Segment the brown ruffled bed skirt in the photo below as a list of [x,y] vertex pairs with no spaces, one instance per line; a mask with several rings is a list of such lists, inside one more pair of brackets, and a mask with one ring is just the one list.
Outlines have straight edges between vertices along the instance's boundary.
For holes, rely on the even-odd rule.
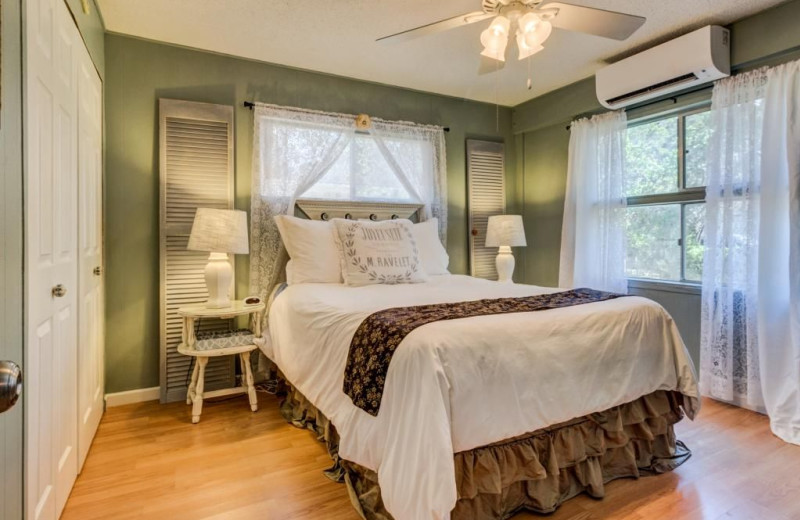
[[[523,510],[550,514],[563,502],[583,492],[599,499],[605,495],[604,484],[618,478],[658,474],[673,470],[692,455],[685,445],[675,439],[673,425],[683,418],[684,397],[677,392],[659,391],[608,410],[572,420],[507,440],[454,454],[458,499],[451,519],[487,520],[506,519]],[[315,431],[321,441],[325,442],[335,465],[324,473],[333,480],[345,481],[354,507],[365,520],[392,520],[392,516],[384,509],[376,472],[338,457],[338,435],[330,421],[298,392],[289,387],[280,408],[284,417],[295,426]]]

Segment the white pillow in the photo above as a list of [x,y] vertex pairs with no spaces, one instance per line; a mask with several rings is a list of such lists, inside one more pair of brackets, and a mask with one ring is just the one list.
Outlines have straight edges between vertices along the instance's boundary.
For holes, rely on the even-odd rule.
[[332,222],[308,220],[286,215],[278,215],[275,220],[284,244],[291,259],[291,268],[287,265],[287,284],[312,283],[342,283],[341,270],[338,250],[334,234],[335,230]]
[[439,238],[438,227],[438,219],[433,218],[426,221],[419,223],[413,225],[413,231],[419,251],[421,261],[425,270],[428,275],[438,275],[449,274],[448,267],[449,261],[449,257]]
[[287,263],[285,268],[286,278],[286,282],[289,286],[290,285],[294,284],[294,275],[293,260],[290,259]]
[[360,286],[374,284],[391,284],[424,282],[428,279],[420,258],[412,223],[407,220],[392,220],[380,222],[370,222],[335,219],[333,221],[336,231],[336,237],[341,263],[341,270],[345,283],[352,286]]

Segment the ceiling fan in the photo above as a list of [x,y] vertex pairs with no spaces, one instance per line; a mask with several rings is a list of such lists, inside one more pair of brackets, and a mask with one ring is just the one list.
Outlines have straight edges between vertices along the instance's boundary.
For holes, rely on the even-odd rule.
[[627,39],[646,21],[644,17],[557,2],[550,2],[546,0],[482,0],[482,11],[476,11],[432,23],[381,38],[376,41],[404,41],[431,34],[448,30],[494,18],[488,28],[481,33],[481,42],[484,47],[481,55],[499,62],[505,62],[507,45],[513,29],[516,28],[515,35],[520,61],[544,49],[543,44],[550,35],[553,27],[600,36],[621,41]]

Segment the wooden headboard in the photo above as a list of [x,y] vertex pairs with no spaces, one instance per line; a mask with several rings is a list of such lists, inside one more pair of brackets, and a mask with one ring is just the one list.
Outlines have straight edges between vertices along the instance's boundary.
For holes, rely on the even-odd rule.
[[298,199],[295,206],[303,215],[312,220],[330,220],[334,218],[341,218],[357,220],[366,219],[377,221],[401,218],[408,219],[414,222],[420,222],[420,211],[424,205],[417,203],[369,202],[357,201],[337,201],[313,199]]

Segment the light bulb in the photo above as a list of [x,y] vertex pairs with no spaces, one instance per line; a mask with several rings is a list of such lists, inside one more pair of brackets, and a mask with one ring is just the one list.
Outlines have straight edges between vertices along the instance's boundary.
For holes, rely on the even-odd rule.
[[507,36],[509,32],[510,26],[510,20],[503,16],[497,16],[492,22],[488,28],[499,35],[502,34]]
[[542,45],[549,37],[552,31],[552,26],[550,22],[546,21],[539,21],[533,31],[523,33],[524,39],[527,46],[532,48],[536,48]]
[[497,16],[490,26],[481,33],[480,41],[484,45],[484,49],[480,54],[501,61],[505,61],[505,52],[508,41],[508,34],[510,27],[510,21],[506,18],[502,16]]
[[500,61],[505,62],[505,53],[507,45],[507,37],[500,44],[491,46],[485,46],[481,54],[481,55]]
[[539,52],[544,49],[544,46],[538,45],[532,47],[527,44],[525,37],[521,34],[517,34],[516,38],[518,47],[519,55],[519,60],[521,60],[531,56]]
[[540,17],[534,13],[530,12],[522,16],[518,21],[518,26],[519,30],[522,34],[526,34],[534,31],[540,22]]

